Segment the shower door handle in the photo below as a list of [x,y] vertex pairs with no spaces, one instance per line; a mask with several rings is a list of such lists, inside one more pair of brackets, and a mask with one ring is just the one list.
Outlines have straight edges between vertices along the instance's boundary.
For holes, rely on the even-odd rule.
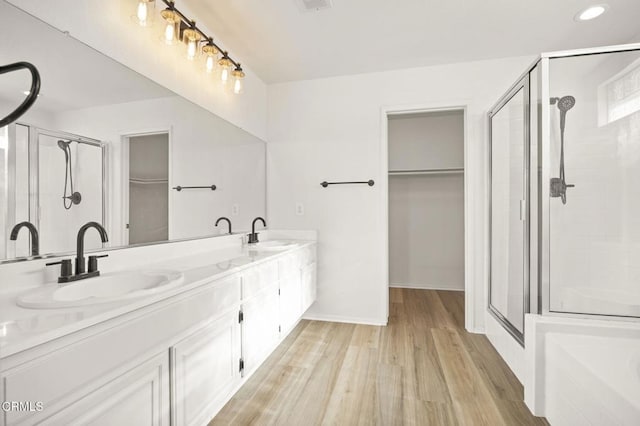
[[519,205],[520,215],[520,219],[521,221],[525,221],[526,219],[526,200],[520,200]]

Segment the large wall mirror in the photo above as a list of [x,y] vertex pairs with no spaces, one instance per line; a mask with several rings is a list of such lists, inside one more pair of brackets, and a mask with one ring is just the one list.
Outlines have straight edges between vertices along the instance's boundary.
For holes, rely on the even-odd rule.
[[[89,250],[212,236],[227,232],[227,226],[214,227],[219,216],[230,217],[236,230],[247,229],[253,217],[264,215],[266,210],[265,143],[259,139],[4,1],[0,1],[0,64],[29,61],[39,69],[42,81],[41,92],[33,108],[15,123],[0,129],[0,262],[29,258],[36,252],[27,229],[21,229],[15,241],[10,238],[14,226],[22,222],[32,222],[39,234],[38,255],[71,253],[75,248],[77,230],[88,221],[100,222],[107,229],[110,241],[104,247],[96,233],[88,233],[86,246]],[[30,75],[26,71],[0,75],[0,116],[4,117],[22,101],[30,88]]]

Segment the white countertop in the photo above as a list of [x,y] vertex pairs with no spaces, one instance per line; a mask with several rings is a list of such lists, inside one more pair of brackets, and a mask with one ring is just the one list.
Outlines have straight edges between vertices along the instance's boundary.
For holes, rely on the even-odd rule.
[[[254,265],[312,245],[316,242],[295,240],[296,247],[280,251],[256,251],[247,246],[227,247],[185,256],[158,263],[146,263],[140,267],[146,269],[169,269],[184,273],[184,281],[180,286],[158,293],[144,297],[82,307],[51,309],[31,309],[19,307],[16,303],[16,299],[29,290],[21,289],[0,294],[0,358],[6,357],[69,334],[186,292],[199,286],[220,279]],[[44,285],[58,285],[56,282]]]

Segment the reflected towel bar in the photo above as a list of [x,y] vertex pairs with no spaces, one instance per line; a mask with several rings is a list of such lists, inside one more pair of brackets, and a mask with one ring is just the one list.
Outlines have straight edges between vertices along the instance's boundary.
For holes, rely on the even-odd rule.
[[369,180],[367,181],[352,181],[336,182],[332,182],[322,181],[320,185],[324,188],[328,187],[330,185],[354,184],[367,184],[368,186],[372,186],[375,184],[374,180]]
[[216,185],[212,185],[208,186],[178,186],[171,188],[179,192],[185,189],[209,189],[213,191],[214,191],[218,188],[217,187]]

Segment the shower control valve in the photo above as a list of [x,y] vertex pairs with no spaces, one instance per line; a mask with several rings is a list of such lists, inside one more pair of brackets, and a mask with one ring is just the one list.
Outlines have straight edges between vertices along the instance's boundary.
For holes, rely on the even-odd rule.
[[562,203],[566,205],[566,189],[575,187],[575,184],[568,184],[561,178],[551,178],[550,183],[550,196],[556,198],[554,197],[559,197],[562,199]]

